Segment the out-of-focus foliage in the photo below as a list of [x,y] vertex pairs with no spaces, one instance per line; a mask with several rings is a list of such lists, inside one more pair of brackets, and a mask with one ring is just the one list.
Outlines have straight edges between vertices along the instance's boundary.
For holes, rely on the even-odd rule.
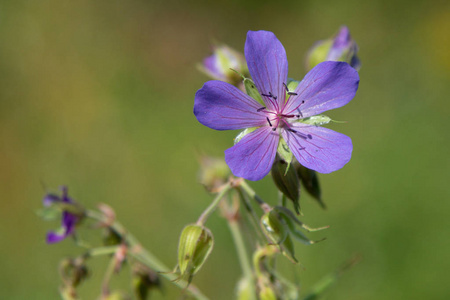
[[[40,204],[46,188],[68,184],[75,199],[87,208],[103,201],[114,207],[118,218],[168,265],[176,266],[178,234],[185,225],[193,222],[212,199],[197,181],[199,153],[220,157],[238,132],[217,133],[199,124],[192,113],[194,94],[208,78],[196,70],[196,64],[209,54],[211,42],[217,39],[242,52],[247,30],[272,30],[285,46],[289,61],[289,74],[297,79],[303,78],[305,55],[314,42],[331,36],[345,23],[360,48],[359,57],[362,62],[360,89],[351,104],[327,114],[334,120],[347,120],[346,124],[331,123],[326,125],[353,138],[354,148],[352,161],[338,172],[320,176],[322,196],[328,208],[325,212],[306,193],[302,194],[303,221],[312,225],[332,225],[328,231],[310,235],[312,239],[328,236],[327,241],[311,246],[296,245],[296,252],[305,268],[280,262],[286,273],[301,279],[304,291],[355,253],[362,255],[362,261],[345,275],[327,295],[329,299],[450,299],[447,283],[450,264],[450,194],[447,181],[450,176],[448,119],[450,87],[450,7],[447,1],[277,1],[86,1],[41,1],[5,0],[0,5],[0,148],[0,237],[0,289],[5,299],[57,299],[59,282],[57,268],[60,258],[77,252],[69,239],[55,246],[45,244],[45,232],[57,225],[41,221],[33,212]],[[225,222],[218,217],[209,219],[208,225],[215,237],[215,249],[193,282],[214,299],[230,299],[241,272]],[[107,258],[91,267],[92,275],[80,288],[82,299],[93,299],[100,294],[101,269],[107,266]],[[270,178],[254,185],[265,200],[275,205],[277,196]],[[180,291],[165,283],[167,300],[176,298]],[[117,288],[128,289],[129,283],[116,280]],[[161,299],[162,295],[156,292],[153,299]]]

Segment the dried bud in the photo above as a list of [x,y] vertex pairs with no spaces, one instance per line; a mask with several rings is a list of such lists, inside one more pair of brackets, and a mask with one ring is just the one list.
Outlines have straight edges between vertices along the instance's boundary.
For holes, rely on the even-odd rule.
[[289,164],[285,160],[281,159],[277,155],[277,157],[272,167],[271,174],[275,184],[280,191],[288,198],[293,202],[295,210],[300,215],[300,202],[299,204],[300,196],[300,182],[297,173],[293,168],[289,168]]
[[60,275],[63,281],[65,286],[69,286],[75,288],[84,280],[89,276],[89,272],[84,260],[85,259],[79,258],[74,259],[68,258],[61,260],[59,267]]
[[216,158],[207,156],[202,156],[200,159],[201,168],[200,169],[200,174],[199,179],[200,183],[204,185],[208,191],[213,192],[226,183],[231,173],[229,168],[223,159]]
[[242,73],[244,77],[249,74],[247,66],[245,59],[243,55],[237,51],[225,45],[219,45],[214,47],[213,54],[203,60],[203,64],[199,65],[199,69],[206,74],[214,79],[224,81],[229,83],[235,85],[239,84],[242,80],[240,73]]
[[183,230],[180,237],[178,251],[178,265],[181,277],[186,277],[189,284],[193,277],[198,271],[204,263],[211,252],[213,248],[214,242],[213,236],[209,229],[203,226],[192,224],[186,226]]
[[357,56],[358,48],[357,44],[351,37],[349,30],[346,26],[342,26],[337,34],[332,38],[320,41],[315,44],[309,52],[306,63],[308,71],[318,64],[325,61],[343,61],[349,63],[354,69],[359,70],[361,65]]

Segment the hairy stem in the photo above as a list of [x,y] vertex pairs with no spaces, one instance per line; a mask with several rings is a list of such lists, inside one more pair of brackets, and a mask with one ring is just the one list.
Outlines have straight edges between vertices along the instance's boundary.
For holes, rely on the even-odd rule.
[[[126,241],[126,242],[130,249],[129,254],[142,263],[154,270],[161,273],[159,275],[172,282],[181,289],[186,289],[195,299],[202,300],[209,300],[206,296],[202,294],[200,290],[192,284],[188,286],[187,281],[182,279],[177,280],[178,276],[173,273],[168,273],[173,271],[166,266],[149,251],[142,247],[141,243],[130,233],[125,228],[122,224],[115,220],[113,223],[108,225]],[[90,210],[86,210],[86,216],[95,220],[102,222],[107,222],[103,215],[95,211]]]
[[204,225],[204,224],[212,213],[216,208],[218,205],[220,201],[224,196],[231,188],[231,187],[230,183],[228,183],[223,186],[221,190],[217,195],[212,202],[205,210],[201,215],[197,221],[198,226],[199,225]]
[[251,298],[248,300],[252,300],[256,299],[256,295],[254,278],[252,269],[251,265],[246,249],[244,240],[240,230],[238,222],[236,218],[229,218],[228,223],[236,249],[242,270],[245,277],[251,290],[250,291]]

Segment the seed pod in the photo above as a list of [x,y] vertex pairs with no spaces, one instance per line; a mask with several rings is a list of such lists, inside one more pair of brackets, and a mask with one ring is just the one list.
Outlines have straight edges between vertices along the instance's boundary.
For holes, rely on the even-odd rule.
[[204,263],[211,252],[213,248],[214,242],[213,236],[209,229],[200,225],[192,224],[186,226],[183,230],[180,237],[178,251],[178,268],[179,268],[181,277],[186,277],[189,284],[193,277],[198,271]]

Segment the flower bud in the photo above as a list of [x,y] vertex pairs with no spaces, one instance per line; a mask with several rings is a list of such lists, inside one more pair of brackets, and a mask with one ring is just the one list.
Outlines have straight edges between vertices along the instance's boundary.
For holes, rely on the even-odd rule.
[[181,277],[187,276],[188,283],[190,283],[193,277],[198,271],[204,263],[211,252],[213,248],[214,242],[213,236],[209,229],[203,226],[192,224],[186,226],[183,230],[180,237],[178,251],[178,268],[179,268]]
[[224,81],[229,83],[235,85],[242,82],[242,78],[238,73],[243,74],[246,78],[249,73],[245,59],[243,55],[237,51],[225,45],[219,45],[214,47],[213,54],[203,60],[203,64],[199,65],[199,69],[207,75],[215,79]]
[[237,285],[236,292],[237,296],[236,299],[239,300],[250,300],[254,299],[254,295],[252,294],[253,290],[249,282],[245,277],[240,279]]
[[275,292],[271,286],[267,285],[264,285],[260,290],[259,295],[259,299],[262,300],[277,300],[277,298]]
[[300,215],[300,206],[299,202],[300,198],[300,182],[297,173],[294,168],[289,168],[289,164],[284,160],[280,159],[278,155],[272,167],[271,174],[275,184],[279,190],[288,198],[293,202],[295,210]]
[[85,266],[85,261],[81,258],[74,259],[66,258],[61,261],[59,267],[60,275],[63,281],[65,286],[69,286],[75,288],[84,280],[89,276],[89,271],[86,265]]
[[299,162],[294,163],[294,168],[304,187],[309,194],[320,204],[323,209],[327,208],[321,197],[321,190],[317,173],[313,170],[307,168],[301,165]]
[[355,41],[351,37],[349,30],[346,26],[342,26],[337,34],[332,38],[318,42],[310,49],[306,63],[308,71],[318,64],[325,61],[343,61],[349,63],[354,69],[359,70],[360,68],[360,62],[358,56],[357,58],[358,47]]
[[278,245],[284,242],[288,235],[289,230],[286,223],[275,210],[271,210],[263,215],[260,222],[264,233],[271,242]]
[[199,180],[201,184],[205,186],[208,191],[213,192],[226,183],[231,173],[229,168],[224,160],[222,159],[206,156],[202,156],[200,159],[201,168],[200,166]]

